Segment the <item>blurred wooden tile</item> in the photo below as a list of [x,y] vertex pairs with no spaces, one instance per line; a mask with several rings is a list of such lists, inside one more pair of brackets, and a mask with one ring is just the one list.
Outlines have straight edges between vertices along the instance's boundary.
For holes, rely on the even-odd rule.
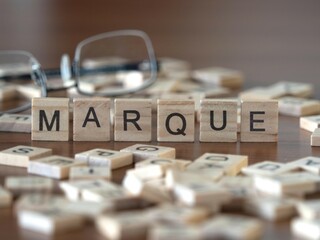
[[301,128],[308,131],[313,132],[316,130],[314,129],[320,128],[320,115],[314,115],[312,116],[304,117],[300,117],[300,128]]
[[76,98],[72,100],[74,105],[73,112],[73,141],[110,141],[110,99],[104,98]]
[[134,141],[138,142],[142,141],[146,142],[151,141],[151,137],[152,131],[151,132],[152,116],[152,103],[151,99],[115,99],[115,112],[114,119],[115,117],[114,137],[115,141]]
[[198,162],[193,162],[189,165],[187,166],[186,171],[186,172],[196,174],[201,175],[201,176],[211,180],[212,181],[217,181],[223,177],[225,173],[223,169],[225,168],[221,165],[204,161],[200,161]]
[[307,200],[298,202],[297,205],[297,209],[300,216],[301,217],[304,219],[309,220],[313,220],[320,219],[320,200],[318,199],[310,199],[312,200]]
[[88,166],[93,167],[108,167],[113,170],[113,169],[117,169],[126,166],[131,165],[133,162],[133,154],[130,152],[123,152],[105,149],[101,149],[97,148],[98,149],[94,149],[87,151],[75,154],[75,160],[78,161],[85,162]]
[[48,235],[51,235],[62,232],[65,232],[82,228],[84,224],[84,218],[76,214],[71,214],[70,212],[66,212],[57,208],[50,209],[46,209],[34,211],[30,210],[22,210],[18,212],[18,223],[19,227],[25,229],[37,232]]
[[140,211],[128,211],[123,213],[103,215],[97,218],[96,223],[97,228],[100,233],[105,237],[111,240],[122,239],[146,239],[147,235],[147,232],[149,224],[148,218],[146,218],[144,213]]
[[245,204],[244,211],[249,214],[269,220],[273,221],[288,220],[292,218],[292,217],[296,215],[296,201],[288,199],[284,199],[272,197],[251,196],[247,200]]
[[153,208],[151,208],[148,213],[149,217],[150,217],[151,221],[158,223],[165,222],[170,224],[174,224],[176,226],[180,224],[186,224],[190,226],[192,224],[197,224],[201,223],[207,219],[209,215],[209,213],[206,208],[196,207],[188,207],[179,205],[163,204]]
[[95,179],[93,180],[86,180],[68,181],[64,181],[59,183],[59,186],[65,194],[68,199],[72,201],[77,201],[83,198],[82,197],[83,190],[104,189],[114,189],[118,187],[114,184],[105,180],[99,179]]
[[48,177],[59,179],[64,179],[69,177],[69,172],[71,167],[76,166],[80,166],[85,165],[84,163],[75,161],[74,159],[66,157],[56,155],[52,155],[54,156],[51,156],[35,160],[29,163],[28,169],[28,173],[35,174],[43,176]]
[[314,87],[313,84],[301,82],[292,82],[283,81],[279,82],[269,86],[268,89],[271,91],[283,92],[284,94],[282,95],[287,96],[292,96],[304,98],[309,97],[311,97],[314,91]]
[[216,168],[224,171],[226,175],[233,176],[237,175],[241,170],[243,168],[248,166],[248,156],[242,155],[221,154],[219,153],[205,153],[194,161],[194,163],[198,163],[203,162],[210,164],[212,164],[212,168]]
[[293,236],[297,237],[300,239],[311,239],[313,240],[320,239],[320,220],[318,219],[311,220],[300,218],[294,218],[291,222],[291,226],[290,226]]
[[193,142],[194,140],[195,117],[194,112],[194,101],[190,100],[163,100],[159,99],[157,103],[158,104],[157,121],[157,140],[161,142]]
[[279,104],[279,112],[284,115],[295,116],[303,116],[319,114],[320,112],[320,101],[300,98],[294,97],[283,97],[285,98],[280,98],[278,102]]
[[32,140],[49,141],[69,141],[69,98],[32,98],[32,132],[31,136]]
[[32,99],[33,98],[38,98],[42,96],[41,89],[42,88],[38,86],[33,83],[31,84],[24,84],[17,86],[17,88],[16,89],[18,94],[26,98]]
[[206,99],[201,100],[200,121],[200,142],[237,142],[237,101],[233,100],[224,100]]
[[254,187],[260,192],[274,196],[279,197],[289,195],[296,196],[302,196],[308,193],[314,193],[319,191],[320,177],[316,175],[306,172],[295,172],[293,173],[289,173],[273,176],[264,176],[258,175],[254,176]]
[[290,162],[287,163],[287,166],[290,166],[299,168],[304,170],[315,174],[320,175],[320,158],[318,157],[309,156],[304,158],[303,158]]
[[17,94],[16,87],[16,86],[0,82],[0,100],[3,101],[9,100],[15,98]]
[[13,198],[11,193],[5,189],[1,187],[0,188],[0,208],[2,208],[7,207],[11,205],[12,199]]
[[44,157],[49,156],[52,154],[52,150],[47,148],[42,148],[27,146],[20,145],[1,151],[0,154],[0,164],[19,167],[28,167],[30,161],[35,159]]
[[5,114],[1,116],[0,117],[0,131],[3,132],[17,132],[30,133],[31,131],[31,115],[13,114]]
[[[249,240],[260,239],[263,234],[263,223],[259,220],[251,217],[232,214],[225,214],[213,218],[204,224],[202,230],[204,235],[204,239],[236,239]],[[231,229],[230,226],[234,226]]]
[[231,88],[238,88],[242,86],[244,79],[243,73],[239,71],[229,69],[225,68],[215,67],[207,67],[209,68],[198,69],[193,71],[192,77],[197,80],[202,82],[216,85]]
[[282,174],[287,172],[291,171],[297,167],[291,166],[291,167],[288,165],[283,163],[277,162],[267,161],[263,161],[251,165],[247,167],[241,169],[241,172],[246,175],[258,175],[269,176]]
[[175,158],[176,152],[175,148],[160,146],[150,145],[136,144],[120,150],[120,152],[128,152],[133,154],[134,163],[144,160],[157,157],[158,158]]
[[316,128],[318,129],[315,129],[311,136],[311,146],[320,146],[320,128]]
[[144,166],[153,165],[159,165],[165,170],[170,168],[180,170],[185,170],[186,168],[192,161],[188,160],[175,159],[165,158],[150,158],[136,163],[135,166],[135,168],[146,167]]
[[270,101],[242,101],[241,110],[241,142],[278,142],[278,105],[277,101],[268,100]]
[[149,95],[152,96],[158,96],[164,93],[175,92],[178,88],[180,83],[180,79],[171,78],[167,78],[161,79],[158,78],[156,82],[150,87],[145,90],[144,92]]
[[52,190],[53,190],[54,184],[52,180],[53,179],[42,178],[44,177],[28,176],[11,176],[5,178],[5,185],[4,183],[5,188],[15,193],[37,192],[48,192]]
[[242,100],[267,100],[276,99],[285,95],[285,91],[281,89],[275,89],[277,90],[272,89],[269,89],[268,87],[254,87],[252,88],[239,93],[239,98]]
[[194,226],[177,226],[166,224],[158,224],[152,226],[148,233],[148,239],[153,240],[166,240],[170,239],[181,240],[197,240],[202,239],[202,233],[198,227]]
[[83,167],[71,167],[69,176],[70,180],[87,179],[104,179],[108,180],[111,179],[111,169],[108,167],[89,167],[85,166]]

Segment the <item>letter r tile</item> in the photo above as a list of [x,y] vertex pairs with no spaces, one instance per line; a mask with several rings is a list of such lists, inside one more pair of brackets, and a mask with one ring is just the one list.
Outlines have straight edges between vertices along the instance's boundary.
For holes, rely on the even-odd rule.
[[32,140],[51,141],[69,141],[69,98],[33,98],[32,101]]
[[151,141],[151,137],[152,131],[151,132],[152,116],[152,99],[115,99],[115,116],[114,120],[115,124],[114,129],[114,141],[133,141],[138,142],[143,141],[147,142]]
[[157,138],[159,142],[194,142],[194,131],[195,117],[194,112],[195,106],[193,100],[165,100],[159,99],[157,103],[158,104],[157,127]]

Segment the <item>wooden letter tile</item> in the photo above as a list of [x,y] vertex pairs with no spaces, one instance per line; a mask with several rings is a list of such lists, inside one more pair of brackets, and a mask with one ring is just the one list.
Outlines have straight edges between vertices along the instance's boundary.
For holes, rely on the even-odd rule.
[[173,158],[174,160],[176,152],[174,148],[168,147],[150,145],[136,144],[129,147],[120,150],[120,152],[128,152],[133,154],[134,161],[135,163],[144,160],[151,158],[159,157],[160,158]]
[[85,165],[84,163],[80,162],[74,161],[74,159],[61,156],[59,156],[54,155],[48,157],[35,160],[29,163],[28,172],[29,173],[35,174],[39,175],[53,178],[60,179],[68,178],[69,176],[69,172],[71,167]]
[[316,128],[318,129],[315,129],[311,136],[311,146],[320,146],[320,128]]
[[278,101],[267,100],[269,101],[243,101],[241,111],[241,142],[277,142],[278,138]]
[[194,100],[164,100],[158,99],[157,126],[157,137],[158,141],[173,142],[194,142],[194,135],[195,115],[194,111],[195,111]]
[[7,177],[5,180],[5,188],[17,194],[28,192],[46,191],[50,191],[53,189],[54,185],[53,181],[54,180],[41,177],[31,176],[20,176],[15,177],[11,176],[12,177]]
[[221,100],[205,99],[201,100],[200,121],[200,142],[237,142],[237,104],[238,104],[236,100]]
[[107,167],[113,170],[119,168],[130,165],[133,163],[133,154],[130,152],[121,152],[112,150],[104,149],[100,149],[96,148],[98,149],[93,149],[85,152],[77,153],[75,156],[75,160],[80,161],[87,163],[88,166],[93,167]]
[[314,116],[302,117],[300,119],[300,128],[301,128],[308,131],[313,132],[314,132],[316,128],[320,128],[320,115],[312,115]]
[[102,98],[77,98],[73,100],[74,105],[73,116],[73,141],[110,141],[110,99]]
[[5,115],[0,116],[0,131],[7,132],[21,132],[30,133],[31,131],[31,115],[13,114],[3,114]]
[[69,176],[70,180],[87,179],[105,179],[107,180],[111,179],[111,169],[108,167],[73,167],[70,169],[70,173]]
[[6,190],[1,187],[0,188],[0,208],[1,208],[5,207],[10,206],[12,200],[12,196],[10,192]]
[[32,132],[31,136],[32,140],[51,141],[69,141],[69,98],[32,98]]
[[263,161],[257,163],[241,169],[241,172],[246,175],[254,175],[271,176],[285,173],[293,170],[297,168],[298,167],[293,166],[289,166],[289,165],[277,162],[267,161]]
[[35,159],[44,157],[49,156],[53,153],[51,149],[44,148],[40,148],[28,146],[24,146],[20,145],[15,147],[4,150],[0,152],[0,164],[19,167],[28,167],[29,163],[30,160],[34,160]]
[[114,137],[115,141],[133,141],[138,142],[142,141],[146,142],[151,141],[151,122],[152,118],[151,117],[152,103],[151,99],[115,99],[115,116]]
[[193,161],[187,160],[174,159],[166,158],[152,158],[142,161],[138,162],[135,164],[135,168],[146,167],[144,166],[155,165],[159,165],[164,169],[175,169],[180,170],[182,171],[186,169],[186,167]]
[[301,159],[300,159],[287,163],[287,166],[300,168],[300,169],[313,173],[317,175],[320,175],[320,158],[318,157],[309,156]]
[[303,116],[319,114],[320,112],[320,101],[316,100],[312,100],[294,97],[285,97],[279,99],[279,112],[284,115],[295,116]]

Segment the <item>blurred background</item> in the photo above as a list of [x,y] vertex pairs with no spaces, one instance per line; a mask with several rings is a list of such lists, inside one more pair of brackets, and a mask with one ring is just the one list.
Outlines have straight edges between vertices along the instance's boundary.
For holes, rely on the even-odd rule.
[[60,58],[63,53],[68,53],[73,57],[75,48],[78,42],[92,35],[108,31],[133,28],[142,30],[148,33],[152,39],[157,56],[178,58],[189,61],[194,68],[213,66],[220,66],[243,71],[246,76],[246,85],[267,85],[282,80],[304,82],[316,82],[320,77],[320,1],[314,0],[283,0],[255,1],[207,0],[135,1],[129,0],[107,1],[98,1],[34,0],[0,0],[0,50],[25,50],[31,52],[42,64],[44,68],[51,68],[59,66]]

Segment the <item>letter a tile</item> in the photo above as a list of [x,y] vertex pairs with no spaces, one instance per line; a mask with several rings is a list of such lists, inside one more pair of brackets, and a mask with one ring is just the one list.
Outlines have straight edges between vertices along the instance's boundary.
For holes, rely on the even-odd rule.
[[157,131],[157,137],[158,141],[163,142],[194,142],[194,131],[195,117],[194,113],[195,109],[193,100],[164,100],[158,99],[158,114],[157,118],[158,122]]
[[69,98],[33,98],[32,101],[32,140],[51,141],[69,141]]
[[73,141],[110,141],[110,99],[102,98],[77,98],[73,100],[74,105],[73,120]]

